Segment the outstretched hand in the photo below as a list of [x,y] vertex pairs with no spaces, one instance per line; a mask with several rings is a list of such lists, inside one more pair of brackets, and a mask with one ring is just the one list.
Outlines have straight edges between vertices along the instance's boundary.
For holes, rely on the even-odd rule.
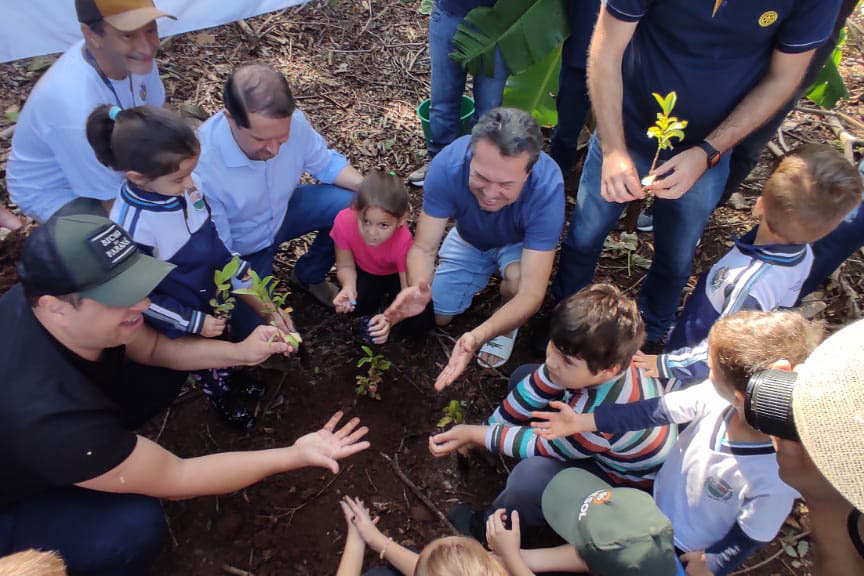
[[461,375],[472,359],[476,351],[480,348],[480,344],[471,332],[465,332],[455,344],[448,363],[438,376],[435,382],[434,387],[438,393],[450,385]]
[[596,430],[593,414],[577,414],[569,404],[559,401],[551,401],[548,407],[556,411],[535,411],[530,414],[533,420],[531,424],[537,435],[548,440],[553,440],[559,438]]
[[364,426],[357,428],[360,422],[359,418],[353,418],[339,430],[333,431],[344,415],[341,411],[333,415],[321,430],[306,435],[300,438],[294,443],[294,447],[299,451],[301,460],[305,466],[328,468],[335,474],[339,471],[338,461],[366,449],[371,445],[368,441],[360,441],[368,432],[368,428]]
[[658,363],[658,356],[656,355],[646,354],[641,351],[637,351],[634,356],[633,359],[634,364],[643,371],[644,375],[649,377],[658,378],[659,376]]
[[424,311],[426,307],[432,299],[432,294],[428,282],[422,281],[418,285],[407,287],[401,290],[389,307],[385,310],[384,314],[390,324],[393,325],[406,318],[417,316]]
[[497,510],[488,517],[486,525],[486,537],[490,549],[506,561],[511,558],[519,555],[521,546],[521,539],[519,518],[518,511],[514,510],[510,515],[511,527],[508,531],[505,525],[507,514],[505,509],[502,508]]

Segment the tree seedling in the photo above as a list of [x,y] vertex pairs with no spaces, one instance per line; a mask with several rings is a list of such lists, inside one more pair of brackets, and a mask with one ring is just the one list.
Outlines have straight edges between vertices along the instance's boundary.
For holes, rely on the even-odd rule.
[[226,319],[230,318],[231,312],[235,306],[235,299],[231,292],[231,279],[235,277],[240,268],[240,260],[238,256],[234,256],[222,269],[218,269],[214,271],[214,283],[216,287],[216,292],[213,298],[210,299],[209,303],[213,311],[213,315],[218,318]]
[[355,377],[357,384],[354,392],[359,396],[369,396],[377,400],[381,399],[379,388],[383,379],[383,375],[391,366],[391,362],[387,360],[380,354],[375,354],[371,348],[365,345],[360,347],[365,355],[358,360],[356,366],[359,368],[368,365],[367,375],[358,375]]
[[[688,124],[688,120],[680,120],[671,114],[677,102],[677,93],[673,91],[663,97],[656,92],[652,94],[662,110],[657,113],[657,122],[647,130],[647,137],[657,139],[657,150],[654,156],[649,172],[654,172],[661,150],[673,149],[673,138],[677,138],[680,143],[685,137],[684,130]],[[648,175],[640,181],[643,186],[648,186],[655,180],[656,176]]]
[[444,428],[451,424],[456,425],[464,423],[465,420],[463,410],[463,403],[457,400],[451,400],[448,405],[443,408],[442,411],[444,415],[437,423],[437,427]]
[[[251,288],[242,288],[233,290],[235,294],[256,296],[264,305],[265,313],[271,316],[276,316],[284,303],[287,294],[284,292],[277,292],[276,287],[280,282],[271,275],[267,276],[262,279],[255,271],[250,269],[249,273],[252,283]],[[278,333],[284,342],[297,349],[302,340],[299,334],[295,333],[286,333],[279,329]],[[276,320],[271,320],[270,324],[278,328]],[[285,310],[290,313],[292,309]]]

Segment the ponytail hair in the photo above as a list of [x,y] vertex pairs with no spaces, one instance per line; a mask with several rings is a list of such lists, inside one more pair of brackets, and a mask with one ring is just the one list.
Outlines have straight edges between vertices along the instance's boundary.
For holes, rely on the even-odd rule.
[[386,212],[395,218],[401,218],[407,214],[409,210],[408,192],[402,180],[393,173],[385,174],[377,170],[372,170],[365,176],[354,198],[353,207],[358,214],[362,214],[369,208],[378,208]]
[[140,173],[148,181],[177,171],[182,160],[199,155],[200,145],[191,126],[180,116],[166,109],[152,106],[140,106],[121,110],[117,106],[101,105],[92,111],[87,120],[86,131],[87,138],[98,160],[107,167],[120,172],[133,171]]

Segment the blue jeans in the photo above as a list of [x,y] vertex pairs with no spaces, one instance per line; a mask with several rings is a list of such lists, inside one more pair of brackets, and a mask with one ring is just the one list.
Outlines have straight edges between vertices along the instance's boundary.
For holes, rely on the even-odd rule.
[[54,550],[60,553],[71,575],[104,576],[121,574],[132,576],[149,574],[151,566],[162,546],[166,533],[165,519],[158,499],[134,494],[117,494],[88,490],[72,486],[54,489],[0,510],[0,556],[29,549]]
[[[722,195],[729,169],[728,155],[724,155],[717,166],[707,171],[684,196],[675,200],[655,198],[654,209],[654,241],[655,255],[639,296],[639,306],[646,324],[647,339],[660,341],[673,321],[682,290],[689,277],[697,243],[711,214]],[[596,133],[591,139],[580,182],[576,205],[573,210],[570,225],[562,246],[558,272],[553,283],[553,295],[559,300],[577,291],[591,282],[607,234],[616,224],[627,204],[607,202],[600,195],[603,156]],[[648,173],[651,159],[642,157],[631,150],[631,157],[639,174],[643,176]]]
[[556,100],[558,119],[550,146],[550,156],[555,160],[565,177],[571,170],[576,156],[578,141],[590,104],[588,93],[586,70],[587,66],[587,54],[590,40],[600,7],[600,0],[579,0],[566,2],[567,15],[572,33],[564,43],[562,50],[562,60],[559,78],[559,90]]
[[[453,37],[463,18],[439,9],[437,5],[429,17],[429,48],[431,63],[431,88],[429,157],[433,157],[442,149],[460,136],[460,119],[461,97],[465,88],[467,72],[448,56],[454,51]],[[473,78],[473,92],[475,104],[475,119],[492,109],[501,105],[504,86],[509,75],[500,51],[496,49],[495,73],[493,77],[477,76]]]
[[810,274],[803,284],[800,297],[804,297],[818,287],[839,266],[856,251],[864,245],[864,202],[856,208],[857,213],[851,214],[833,231],[823,238],[812,244],[814,259]]
[[[329,233],[337,213],[348,206],[353,197],[353,192],[335,185],[323,184],[297,186],[288,205],[284,219],[272,245],[257,252],[243,257],[262,278],[273,273],[273,260],[279,246],[283,243],[314,231],[319,233],[305,254],[297,260],[294,269],[297,279],[306,284],[316,284],[322,282],[335,261],[334,245]],[[231,318],[232,338],[240,340],[249,335],[256,327],[264,322],[251,308],[238,301]]]

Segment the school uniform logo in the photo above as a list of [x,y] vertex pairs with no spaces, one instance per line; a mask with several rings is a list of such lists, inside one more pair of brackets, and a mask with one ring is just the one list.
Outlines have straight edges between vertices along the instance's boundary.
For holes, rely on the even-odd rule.
[[714,291],[718,290],[724,283],[728,275],[728,267],[723,266],[719,268],[714,274],[710,281],[710,286],[713,292]]
[[146,86],[143,82],[140,86],[139,91],[139,96],[142,102],[147,100],[147,88]]
[[705,487],[707,495],[713,499],[722,502],[726,502],[731,499],[733,490],[731,486],[723,479],[715,477],[709,477],[705,482]]
[[193,206],[197,210],[201,210],[205,209],[206,204],[202,193],[196,189],[192,189],[187,192],[189,199]]
[[758,21],[759,25],[764,28],[769,27],[775,23],[778,19],[778,13],[775,11],[765,11],[760,17]]

